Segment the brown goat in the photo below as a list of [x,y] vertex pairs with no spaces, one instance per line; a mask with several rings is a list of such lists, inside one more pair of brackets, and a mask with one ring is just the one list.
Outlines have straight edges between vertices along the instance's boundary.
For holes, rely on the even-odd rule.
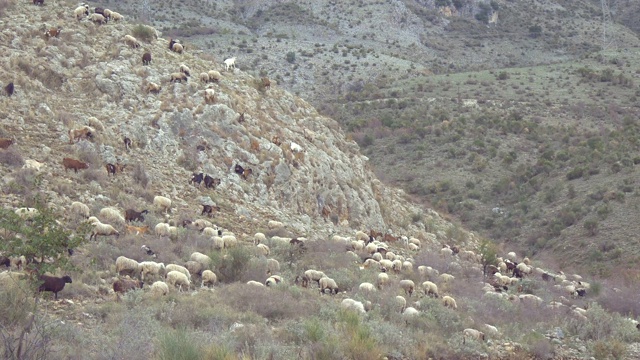
[[6,149],[11,145],[14,143],[13,139],[4,138],[0,138],[0,148],[2,149]]
[[266,77],[264,77],[261,79],[263,88],[266,90],[270,89],[271,84],[270,80]]
[[89,165],[85,163],[78,160],[73,159],[69,158],[64,158],[62,162],[66,173],[68,169],[73,169],[76,174],[79,169],[87,169]]
[[116,280],[113,284],[113,289],[116,294],[116,299],[119,300],[119,293],[124,294],[125,292],[139,288],[142,288],[143,284],[140,280],[127,278],[125,278]]
[[74,141],[77,142],[81,139],[92,139],[94,135],[95,131],[95,130],[90,127],[86,126],[83,127],[79,129],[73,129],[69,130],[70,143],[71,145]]
[[47,30],[45,30],[45,33],[44,33],[47,38],[55,37],[59,37],[59,36],[61,32],[62,28],[51,28]]
[[130,233],[138,235],[140,234],[144,234],[148,233],[149,229],[149,226],[147,225],[141,227],[128,225],[125,225],[127,234],[128,233]]

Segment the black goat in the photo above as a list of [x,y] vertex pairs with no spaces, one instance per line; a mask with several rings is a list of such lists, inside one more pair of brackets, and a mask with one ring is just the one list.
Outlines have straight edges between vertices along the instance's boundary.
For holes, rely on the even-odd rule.
[[214,188],[214,190],[216,186],[220,185],[221,181],[219,178],[217,178],[215,179],[208,175],[207,174],[204,178],[205,187],[208,188]]
[[207,205],[203,205],[203,209],[201,213],[201,215],[208,214],[209,217],[212,217],[214,209],[216,211],[220,211],[220,207],[218,206]]
[[45,291],[54,292],[54,297],[57,301],[57,293],[63,290],[66,283],[72,283],[71,277],[67,275],[62,277],[57,277],[45,275],[41,275],[39,279],[44,283],[38,287],[39,292]]
[[143,215],[148,213],[149,211],[148,210],[144,210],[140,212],[137,211],[132,209],[127,209],[125,212],[125,220],[128,221],[135,221],[144,222],[144,217]]

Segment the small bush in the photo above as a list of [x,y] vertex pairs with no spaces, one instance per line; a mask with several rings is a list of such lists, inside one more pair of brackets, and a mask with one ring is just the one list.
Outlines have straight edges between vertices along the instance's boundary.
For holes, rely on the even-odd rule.
[[149,178],[145,168],[143,164],[141,163],[137,163],[134,165],[133,172],[133,176],[134,180],[144,188],[146,188],[149,182]]
[[140,24],[133,27],[132,32],[132,36],[139,40],[150,42],[156,38],[156,32],[154,28],[144,25]]
[[19,167],[24,164],[24,160],[20,154],[14,148],[10,148],[7,150],[0,150],[0,163],[10,166],[15,167]]
[[161,334],[158,339],[158,359],[163,360],[200,360],[201,358],[199,348],[191,336],[184,330],[173,330]]

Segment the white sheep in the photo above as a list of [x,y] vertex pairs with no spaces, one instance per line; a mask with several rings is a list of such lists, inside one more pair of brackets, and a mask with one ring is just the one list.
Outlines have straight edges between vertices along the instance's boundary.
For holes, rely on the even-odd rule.
[[266,237],[264,233],[261,233],[259,232],[254,235],[254,245],[258,245],[258,244],[266,242]]
[[225,235],[221,237],[224,243],[224,248],[229,248],[233,247],[237,245],[237,240],[235,236],[231,235]]
[[413,271],[413,263],[409,261],[406,260],[402,262],[402,268],[404,272],[408,273],[412,273]]
[[19,208],[14,211],[16,215],[17,215],[23,219],[31,219],[39,214],[39,211],[35,208],[21,207],[23,208]]
[[99,222],[95,222],[94,221],[93,226],[89,240],[93,239],[96,240],[98,235],[109,236],[116,235],[114,236],[119,237],[120,234],[112,225],[108,224],[104,224]]
[[530,274],[532,271],[532,267],[524,263],[520,263],[515,267],[523,274]]
[[80,20],[86,16],[89,16],[89,6],[87,5],[82,5],[75,8],[73,12],[76,19],[79,20]]
[[201,274],[204,269],[204,266],[198,262],[190,260],[184,264],[184,267],[188,270],[190,274],[194,274],[198,275]]
[[251,285],[255,286],[264,287],[265,285],[257,281],[251,280],[246,283],[247,285]]
[[261,254],[265,256],[269,256],[270,252],[270,250],[268,246],[264,244],[258,244],[256,247],[259,249]]
[[102,14],[94,13],[89,16],[89,20],[95,23],[100,24],[106,24],[107,22],[107,20]]
[[376,290],[375,286],[372,283],[366,282],[359,284],[359,290],[362,292],[375,292]]
[[280,266],[279,262],[276,259],[270,258],[268,259],[267,260],[267,274],[272,274],[280,271]]
[[339,290],[339,289],[335,280],[325,276],[319,280],[320,291],[323,295],[324,294],[326,289],[330,289],[330,295],[331,293],[338,294]]
[[183,286],[187,286],[187,290],[190,287],[191,283],[188,277],[183,273],[179,271],[169,271],[166,276],[167,282],[171,285],[178,288],[180,292],[181,291]]
[[157,263],[153,261],[143,261],[139,263],[139,267],[141,271],[141,280],[146,282],[146,276],[151,275],[161,277],[163,277],[165,269],[164,263]]
[[191,69],[190,71],[190,69],[186,64],[182,63],[181,65],[180,63],[180,72],[184,73],[185,75],[190,76]]
[[167,273],[167,274],[172,271],[176,271],[185,274],[190,281],[191,279],[191,275],[188,269],[186,269],[186,267],[180,265],[174,264],[168,264],[167,266],[166,264],[165,270]]
[[389,251],[387,251],[384,257],[385,257],[385,259],[392,261],[394,261],[396,256],[393,252]]
[[468,328],[467,328],[463,330],[463,343],[466,343],[467,338],[479,341],[484,341],[485,339],[485,335],[484,333],[474,329]]
[[389,277],[387,273],[382,272],[378,274],[377,279],[377,285],[379,289],[382,289],[385,285],[389,283]]
[[[296,153],[300,153],[304,151],[304,149],[298,144],[292,141],[290,145],[290,148],[292,152]],[[368,236],[367,239],[364,241],[368,240]]]
[[117,12],[113,11],[111,11],[110,14],[110,18],[114,21],[119,21],[124,19],[124,16]]
[[111,18],[111,14],[114,12],[109,9],[106,9],[106,7],[103,11],[103,16],[104,14],[105,18],[109,19]]
[[163,196],[155,196],[153,201],[153,205],[159,210],[164,211],[166,214],[170,209],[172,204],[171,199],[168,198]]
[[393,268],[393,263],[391,260],[385,259],[383,259],[379,261],[380,265],[386,270],[384,271],[391,271]]
[[190,260],[200,263],[203,267],[204,268],[208,268],[212,261],[212,259],[207,255],[203,254],[199,252],[193,252],[190,256]]
[[233,58],[228,58],[224,60],[225,69],[227,72],[231,68],[235,69],[236,67],[235,65],[236,57],[231,57]]
[[377,246],[373,243],[368,243],[364,248],[365,251],[370,254],[375,254],[377,250]]
[[[376,261],[379,262],[383,259],[382,256],[382,254],[378,252],[376,252],[372,254],[371,258]],[[368,244],[371,245],[373,244]]]
[[199,77],[200,81],[205,82],[203,83],[208,83],[210,80],[208,73],[204,72],[202,73],[200,73]]
[[535,306],[539,306],[543,303],[543,299],[539,297],[532,294],[523,294],[518,296],[519,300],[524,303],[530,305]]
[[123,39],[126,44],[132,48],[136,48],[140,47],[140,43],[136,38],[132,36],[127,34],[128,35],[125,35]]
[[376,267],[380,266],[380,263],[377,261],[371,258],[364,261],[362,268],[364,269],[373,268],[371,267]]
[[156,235],[160,236],[164,236],[168,237],[170,236],[170,232],[169,231],[170,225],[166,223],[159,223],[155,226],[154,230]]
[[213,223],[205,219],[198,219],[194,221],[193,222],[191,226],[198,230],[204,231],[204,229],[208,227],[213,228]]
[[204,90],[204,96],[205,104],[211,104],[215,103],[215,90],[212,88],[208,88]]
[[442,297],[443,305],[452,309],[457,309],[457,304],[454,298],[446,295]]
[[215,236],[211,238],[213,242],[213,248],[219,250],[220,250],[224,249],[225,245],[225,243],[221,236]]
[[403,313],[406,307],[407,302],[405,298],[403,296],[399,295],[395,297],[395,301],[399,306],[400,304],[400,313]]
[[90,214],[90,208],[85,204],[81,202],[76,201],[71,203],[71,213],[81,217],[84,218],[89,218]]
[[214,70],[210,70],[208,73],[209,80],[210,82],[214,82],[218,83],[221,78],[221,74],[218,71]]
[[326,276],[322,271],[312,270],[314,269],[309,269],[304,272],[304,276],[306,277],[307,281],[314,281],[318,282],[318,285],[320,285],[319,282],[321,278],[326,277]]
[[492,337],[496,338],[500,336],[500,334],[499,330],[494,326],[486,323],[483,325],[486,330],[487,333]]
[[269,287],[280,283],[284,280],[283,279],[281,276],[277,275],[272,275],[265,281],[265,285]]
[[155,281],[150,287],[150,293],[154,296],[161,296],[168,295],[169,291],[169,287],[168,286],[165,282],[161,281]]
[[267,225],[270,230],[279,230],[284,228],[284,224],[282,222],[278,221],[270,220],[269,222],[268,220],[268,225]]
[[451,283],[454,279],[455,281],[455,276],[445,273],[441,274],[440,273],[439,277],[442,283],[447,283],[445,284]]
[[218,229],[213,227],[204,227],[206,228],[202,229],[202,233],[203,235],[209,237],[216,236],[220,235],[218,233]]
[[32,169],[36,171],[36,172],[40,172],[41,170],[45,165],[45,164],[32,159],[26,159],[24,164],[22,168],[25,169]]
[[422,286],[424,290],[425,295],[429,296],[433,296],[437,299],[439,297],[438,288],[436,284],[430,281],[426,281],[422,283]]
[[124,275],[128,275],[132,277],[136,277],[140,273],[141,269],[139,264],[136,260],[128,258],[124,256],[119,256],[116,260],[116,266],[115,270],[117,274]]
[[202,273],[202,282],[201,287],[210,286],[208,285],[212,286],[216,284],[217,282],[217,277],[215,273],[213,271],[209,270],[204,270]]
[[517,256],[515,252],[509,252],[506,257],[508,257],[506,258],[512,261],[515,262],[517,261]]
[[404,279],[399,282],[400,287],[405,291],[405,293],[411,296],[414,291],[415,287],[415,283],[412,280],[408,279]]
[[418,245],[411,243],[408,245],[408,249],[412,251],[419,251],[420,249],[420,247]]
[[368,242],[369,240],[369,235],[364,232],[360,230],[357,230],[355,236],[356,240],[364,240],[362,241]]
[[354,310],[364,314],[366,311],[363,303],[349,298],[344,298],[341,303],[341,307],[346,310]]
[[406,307],[402,313],[402,317],[408,322],[409,320],[419,315],[419,311],[413,307]]
[[452,249],[448,247],[445,247],[440,250],[441,257],[445,258],[449,258],[453,256],[453,251]]
[[124,225],[126,222],[125,218],[123,217],[118,209],[109,207],[105,207],[107,208],[102,208],[99,213],[99,217],[102,219],[122,225]]
[[396,272],[401,272],[403,268],[403,263],[401,260],[397,259],[396,259],[392,261],[392,269]]

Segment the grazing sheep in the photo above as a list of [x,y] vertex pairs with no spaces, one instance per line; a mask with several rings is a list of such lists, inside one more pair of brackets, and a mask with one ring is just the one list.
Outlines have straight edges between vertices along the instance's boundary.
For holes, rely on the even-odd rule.
[[164,263],[157,263],[153,261],[143,261],[138,264],[141,272],[141,279],[145,282],[148,275],[163,277],[165,269]]
[[72,280],[70,276],[56,277],[55,276],[41,275],[38,279],[43,282],[38,289],[39,292],[45,291],[54,292],[54,299],[57,300],[57,293],[63,290],[66,283],[72,283]]
[[120,214],[119,210],[114,208],[108,207],[100,209],[99,217],[108,221],[120,223],[118,224],[125,224],[126,221],[124,217]]
[[376,288],[372,283],[366,282],[359,284],[359,290],[362,292],[372,292],[376,291]]
[[169,198],[162,196],[155,196],[153,201],[153,205],[157,208],[156,209],[164,211],[164,213],[168,213],[171,207],[172,202]]
[[118,298],[118,294],[123,294],[131,290],[141,289],[143,285],[143,282],[137,279],[121,278],[123,279],[117,279],[113,284],[113,289]]
[[76,202],[72,202],[71,207],[71,213],[79,216],[83,218],[88,218],[90,215],[90,208],[85,204],[84,203],[75,201]]
[[463,344],[466,343],[466,339],[468,338],[474,340],[480,341],[484,341],[485,339],[485,335],[484,333],[474,329],[468,328],[467,328],[463,330]]
[[219,82],[222,76],[221,75],[218,71],[214,70],[210,70],[207,74],[208,74],[208,78],[210,82],[214,82],[217,83]]
[[4,138],[0,138],[0,149],[6,149],[15,142],[14,141],[13,139]]
[[108,23],[107,22],[107,20],[102,14],[94,13],[89,16],[89,20],[99,25]]
[[190,76],[190,73],[191,71],[188,66],[183,63],[183,64],[180,65],[180,72],[184,73],[186,76]]
[[367,312],[366,311],[363,303],[352,299],[350,298],[344,298],[341,303],[341,307],[346,310],[354,310],[359,312],[363,314]]
[[405,298],[403,296],[399,295],[395,297],[395,301],[399,306],[400,304],[400,313],[403,313],[406,307],[407,302]]
[[447,284],[452,282],[455,278],[454,276],[446,273],[442,273],[444,274],[440,274],[439,277],[442,283],[446,283]]
[[280,284],[283,280],[283,278],[281,276],[277,275],[271,275],[265,282],[265,286],[270,287],[270,286]]
[[434,283],[430,281],[426,281],[422,283],[423,290],[424,288],[425,295],[429,296],[433,296],[437,299],[439,297],[437,285]]
[[543,303],[543,299],[539,297],[532,294],[523,294],[518,296],[518,299],[522,302],[529,305],[535,306],[539,306]]
[[161,90],[161,86],[155,83],[151,82],[149,82],[146,87],[145,90],[147,93],[159,93]]
[[406,294],[407,294],[411,297],[413,293],[415,288],[415,284],[412,280],[406,279],[399,281],[399,283],[400,287],[404,290]]
[[204,99],[206,104],[211,104],[215,103],[215,90],[211,88],[208,88],[204,90]]
[[125,220],[129,222],[134,221],[144,222],[144,214],[148,214],[149,211],[145,209],[145,210],[139,212],[133,209],[127,209],[125,212]]
[[93,138],[96,131],[92,128],[88,126],[85,126],[79,129],[70,129],[68,133],[69,135],[70,140],[69,144],[73,144],[74,141],[77,142],[81,139],[91,139]]
[[382,272],[378,274],[377,279],[377,285],[379,289],[382,289],[385,285],[389,283],[389,277],[387,273]]
[[391,271],[393,268],[393,263],[391,260],[385,259],[383,259],[379,261],[380,264],[384,270],[385,271]]
[[114,21],[119,21],[124,19],[124,15],[123,17],[120,13],[113,11],[111,11],[110,14],[109,18],[113,20]]
[[169,293],[169,288],[167,284],[165,282],[161,281],[155,281],[150,287],[150,293],[155,296],[161,296],[168,295]]
[[229,71],[230,68],[236,69],[235,63],[236,59],[236,57],[232,57],[224,60],[225,70],[228,71]]
[[401,260],[397,259],[392,261],[392,270],[393,270],[397,273],[402,271],[403,267],[403,263]]
[[188,82],[188,78],[184,73],[178,72],[176,73],[172,73],[170,76],[170,82],[182,82],[183,80],[186,82]]
[[89,240],[93,239],[97,241],[97,237],[98,235],[107,236],[116,235],[114,236],[119,237],[119,233],[113,226],[109,224],[105,224],[98,222],[94,222],[93,225],[94,226],[91,232],[91,234]]
[[201,230],[202,234],[209,237],[216,236],[220,236],[222,233],[222,231],[216,227],[212,227],[208,226],[210,227],[205,227],[205,228]]
[[406,307],[402,313],[402,316],[408,324],[408,321],[413,318],[418,316],[420,313],[418,310],[413,307]]
[[62,163],[66,173],[68,169],[73,169],[75,173],[77,173],[79,169],[88,169],[89,165],[85,163],[78,160],[73,159],[69,158],[63,158],[63,159]]
[[205,268],[201,263],[191,260],[185,263],[184,267],[188,270],[190,274],[199,275],[200,275]]
[[[130,35],[126,34],[123,39],[126,44],[132,48],[137,48],[141,46],[140,42],[134,37]],[[144,54],[143,56],[143,65],[145,65]],[[149,62],[150,60],[150,53],[149,55]],[[147,52],[145,55],[148,54]]]
[[446,258],[450,258],[452,255],[453,257],[453,251],[451,248],[447,247],[443,247],[440,251],[441,257]]
[[14,91],[14,84],[15,83],[11,82],[5,86],[4,89],[5,92],[8,97],[10,97],[13,95]]
[[199,252],[193,252],[190,256],[190,260],[195,261],[201,264],[204,268],[208,268],[213,260],[207,255],[203,254]]
[[259,282],[252,280],[251,280],[246,283],[248,285],[252,285],[261,287],[265,287],[265,285]]
[[209,270],[204,270],[202,273],[202,280],[201,287],[210,286],[212,286],[216,284],[218,280],[216,275],[213,271]]
[[73,12],[76,19],[79,20],[80,20],[86,16],[89,16],[89,6],[85,4],[86,5],[81,5],[76,8],[75,8]]
[[304,272],[304,277],[309,281],[315,281],[319,284],[317,285],[320,286],[320,279],[327,276],[321,271],[320,271],[309,269]]
[[152,56],[150,52],[145,52],[142,57],[142,61],[143,65],[148,65],[150,64],[152,60]]
[[168,237],[171,236],[170,229],[170,225],[166,223],[159,223],[154,227],[154,231],[156,235],[160,236],[164,236]]
[[165,270],[167,273],[173,271],[177,271],[182,273],[186,275],[189,280],[191,280],[191,274],[186,267],[180,265],[174,264],[168,264],[170,265],[166,265]]
[[270,250],[268,246],[264,244],[258,244],[256,247],[260,250],[261,254],[265,256],[269,256],[270,254]]
[[326,289],[328,289],[331,291],[328,293],[338,294],[339,290],[339,289],[335,280],[325,276],[318,281],[320,287],[320,291],[323,295],[324,294]]
[[278,261],[276,259],[270,258],[271,259],[267,259],[267,274],[270,275],[276,272],[279,272],[280,270],[280,265]]
[[237,240],[235,236],[231,235],[224,235],[223,234],[222,239],[224,243],[224,248],[229,248],[233,247],[237,244]]
[[116,260],[116,266],[115,270],[117,274],[122,275],[128,275],[132,277],[136,277],[140,274],[141,270],[139,263],[135,260],[128,258],[124,256],[119,256]]
[[35,208],[22,207],[15,210],[14,213],[23,219],[31,219],[39,214],[39,211]]
[[221,250],[224,249],[225,245],[224,240],[219,236],[215,236],[211,238],[213,242],[213,248],[217,250]]
[[202,72],[204,73],[200,73],[199,77],[200,81],[205,82],[203,83],[208,83],[210,78],[207,72]]
[[179,291],[182,291],[182,287],[184,286],[188,289],[190,287],[191,283],[188,277],[183,273],[179,271],[169,271],[166,276],[167,283],[179,289]]
[[446,307],[448,307],[455,310],[456,308],[457,310],[457,304],[454,298],[450,296],[444,296],[442,297],[443,305]]
[[266,242],[266,237],[264,233],[261,233],[259,232],[254,235],[254,244],[256,245],[261,243]]

